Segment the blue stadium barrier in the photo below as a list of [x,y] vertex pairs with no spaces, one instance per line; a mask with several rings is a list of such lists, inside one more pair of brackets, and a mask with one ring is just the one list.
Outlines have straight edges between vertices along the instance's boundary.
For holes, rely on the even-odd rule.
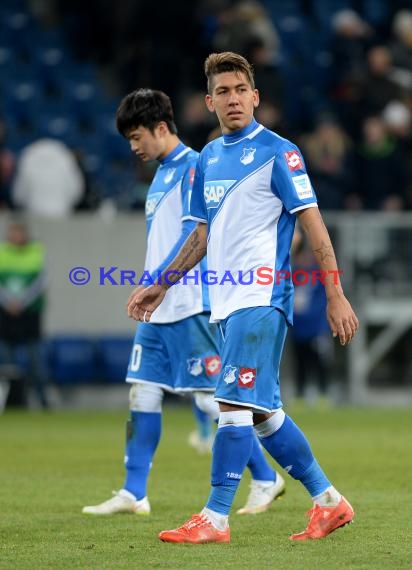
[[121,336],[108,336],[100,338],[97,342],[100,377],[102,381],[109,384],[116,383],[124,383],[130,355],[133,342],[130,336],[125,337]]
[[74,335],[68,336],[60,336],[52,338],[49,342],[49,358],[50,374],[55,383],[59,385],[70,385],[96,382],[99,378],[98,363],[96,347],[96,343],[94,339],[86,336]]

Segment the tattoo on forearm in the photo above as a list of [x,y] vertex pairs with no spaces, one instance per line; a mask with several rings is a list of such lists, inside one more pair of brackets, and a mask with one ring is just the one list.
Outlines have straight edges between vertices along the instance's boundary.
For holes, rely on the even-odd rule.
[[201,245],[201,237],[197,228],[190,237],[188,241],[182,249],[172,269],[165,271],[161,279],[163,285],[171,286],[176,283],[186,274],[205,256],[207,247]]
[[[191,237],[188,243],[185,247],[182,252],[182,258],[176,269],[181,272],[189,271],[193,265],[194,260],[196,264],[204,256],[206,252],[206,248],[200,246],[200,239],[197,229]],[[191,259],[192,263],[189,263]]]
[[316,254],[320,257],[320,261],[324,261],[327,258],[334,258],[334,254],[332,245],[331,244],[327,245],[323,240],[321,243],[321,247],[314,250],[313,250],[315,254]]

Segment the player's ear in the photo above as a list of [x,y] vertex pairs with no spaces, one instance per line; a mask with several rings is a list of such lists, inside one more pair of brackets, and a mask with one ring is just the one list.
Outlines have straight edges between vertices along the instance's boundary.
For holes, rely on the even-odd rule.
[[260,102],[260,97],[259,92],[256,88],[254,91],[253,102],[254,109],[258,107]]
[[163,136],[167,134],[169,130],[167,125],[165,121],[160,121],[157,125],[158,132]]
[[208,94],[205,97],[205,99],[206,105],[209,111],[213,113],[215,110],[212,97]]

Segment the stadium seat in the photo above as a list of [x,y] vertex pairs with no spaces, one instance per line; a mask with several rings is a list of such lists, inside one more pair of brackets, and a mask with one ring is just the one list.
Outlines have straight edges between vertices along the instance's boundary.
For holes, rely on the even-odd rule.
[[119,336],[109,336],[99,339],[97,344],[98,348],[98,356],[100,371],[100,375],[102,380],[107,383],[119,383],[124,382],[133,341],[130,336],[125,337]]
[[85,336],[73,336],[60,336],[52,338],[49,343],[49,361],[51,378],[59,385],[69,385],[95,382],[98,378],[98,373],[96,347],[95,339]]

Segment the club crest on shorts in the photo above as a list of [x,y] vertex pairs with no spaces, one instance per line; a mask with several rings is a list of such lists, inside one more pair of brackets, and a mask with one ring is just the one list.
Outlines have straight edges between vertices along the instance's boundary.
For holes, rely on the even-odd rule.
[[224,371],[223,375],[223,379],[226,384],[231,384],[235,382],[236,380],[237,367],[229,365],[226,365]]
[[256,374],[256,369],[254,368],[240,368],[238,379],[238,386],[245,388],[253,388],[255,384]]
[[221,370],[221,361],[219,356],[218,355],[214,355],[205,358],[204,361],[206,374],[209,376],[213,376],[218,374]]
[[254,160],[254,155],[256,151],[256,148],[243,148],[243,153],[240,159],[242,163],[242,164],[247,165],[253,162]]
[[203,368],[201,358],[189,358],[191,359],[187,359],[187,368],[189,373],[194,376],[198,376],[203,373]]

